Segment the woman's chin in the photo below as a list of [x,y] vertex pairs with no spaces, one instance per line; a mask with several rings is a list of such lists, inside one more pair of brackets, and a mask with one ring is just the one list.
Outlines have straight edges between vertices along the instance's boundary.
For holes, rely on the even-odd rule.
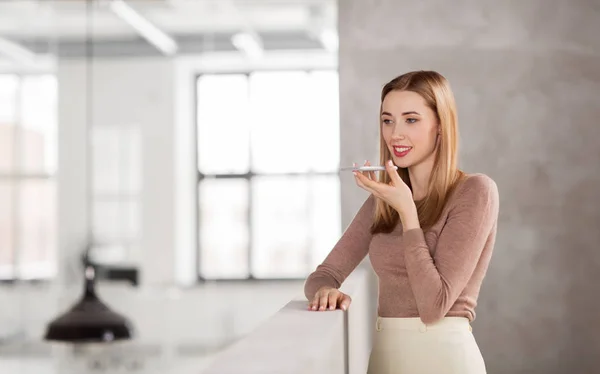
[[407,157],[402,157],[402,158],[395,156],[393,156],[393,158],[394,164],[400,168],[407,168],[411,165],[410,161],[405,158]]

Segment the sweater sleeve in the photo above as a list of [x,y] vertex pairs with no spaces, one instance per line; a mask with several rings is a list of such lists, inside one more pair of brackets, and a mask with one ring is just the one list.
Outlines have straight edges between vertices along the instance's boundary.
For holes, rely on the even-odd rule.
[[406,268],[421,320],[425,323],[432,323],[444,317],[466,286],[473,273],[489,235],[497,221],[499,206],[499,199],[497,187],[494,181],[485,175],[476,175],[466,180],[461,192],[450,209],[446,223],[438,238],[434,257],[431,256],[422,229],[412,229],[404,233],[403,237]]
[[348,276],[365,257],[368,252],[371,236],[370,229],[373,220],[374,200],[372,194],[363,204],[342,236],[321,264],[317,266],[316,270],[309,275],[305,283],[304,290],[305,295],[308,300],[312,300],[317,290],[324,286],[329,286],[335,288],[339,288],[343,282]]

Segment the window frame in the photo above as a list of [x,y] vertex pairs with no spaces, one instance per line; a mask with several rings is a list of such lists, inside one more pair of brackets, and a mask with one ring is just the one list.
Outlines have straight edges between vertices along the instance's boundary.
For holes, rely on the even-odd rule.
[[[292,172],[258,173],[254,172],[250,169],[247,173],[216,173],[204,174],[199,170],[198,147],[198,82],[203,75],[245,75],[248,80],[252,73],[267,72],[303,72],[307,73],[331,71],[339,74],[337,69],[332,67],[312,67],[310,68],[263,68],[209,72],[195,73],[194,78],[194,95],[193,132],[195,148],[194,154],[196,171],[196,184],[194,219],[196,224],[194,229],[196,246],[195,255],[195,267],[198,283],[214,282],[223,283],[253,282],[260,283],[283,282],[295,282],[302,281],[306,277],[271,277],[265,278],[255,277],[252,271],[253,249],[252,241],[253,237],[252,231],[253,227],[252,210],[252,178],[265,176],[274,177],[292,177],[303,176],[307,177],[318,176],[335,176],[339,179],[341,174],[339,168],[335,171],[323,172],[310,171],[306,172]],[[200,192],[200,184],[207,179],[241,179],[247,181],[248,185],[247,193],[248,203],[248,208],[246,216],[248,224],[248,249],[247,258],[249,266],[247,278],[204,278],[201,273],[202,249],[200,242],[200,227],[202,223],[199,215]],[[250,143],[248,152],[252,153],[252,144]]]

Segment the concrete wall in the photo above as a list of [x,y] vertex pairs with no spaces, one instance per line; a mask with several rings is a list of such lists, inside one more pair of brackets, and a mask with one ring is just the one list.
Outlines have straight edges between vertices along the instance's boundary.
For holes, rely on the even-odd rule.
[[[347,164],[377,157],[377,113],[381,86],[393,77],[409,70],[436,69],[450,80],[458,101],[461,138],[460,164],[464,170],[486,173],[497,181],[501,198],[499,231],[495,254],[482,290],[474,330],[491,374],[590,372],[600,372],[598,321],[600,282],[595,281],[600,265],[600,204],[597,199],[600,188],[600,127],[597,123],[600,116],[597,95],[600,89],[600,8],[589,1],[551,1],[539,0],[523,2],[472,1],[456,3],[434,0],[416,2],[392,0],[345,0],[339,2],[342,163]],[[348,180],[343,186],[343,218],[347,224],[364,198],[364,193]]]

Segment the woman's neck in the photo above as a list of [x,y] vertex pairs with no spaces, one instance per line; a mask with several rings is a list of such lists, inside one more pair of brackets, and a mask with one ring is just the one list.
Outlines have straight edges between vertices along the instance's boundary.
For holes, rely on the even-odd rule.
[[428,187],[431,174],[433,169],[434,159],[435,158],[431,157],[422,162],[409,168],[408,171],[411,184],[412,188],[413,198],[415,200],[421,200],[425,198],[428,192]]

